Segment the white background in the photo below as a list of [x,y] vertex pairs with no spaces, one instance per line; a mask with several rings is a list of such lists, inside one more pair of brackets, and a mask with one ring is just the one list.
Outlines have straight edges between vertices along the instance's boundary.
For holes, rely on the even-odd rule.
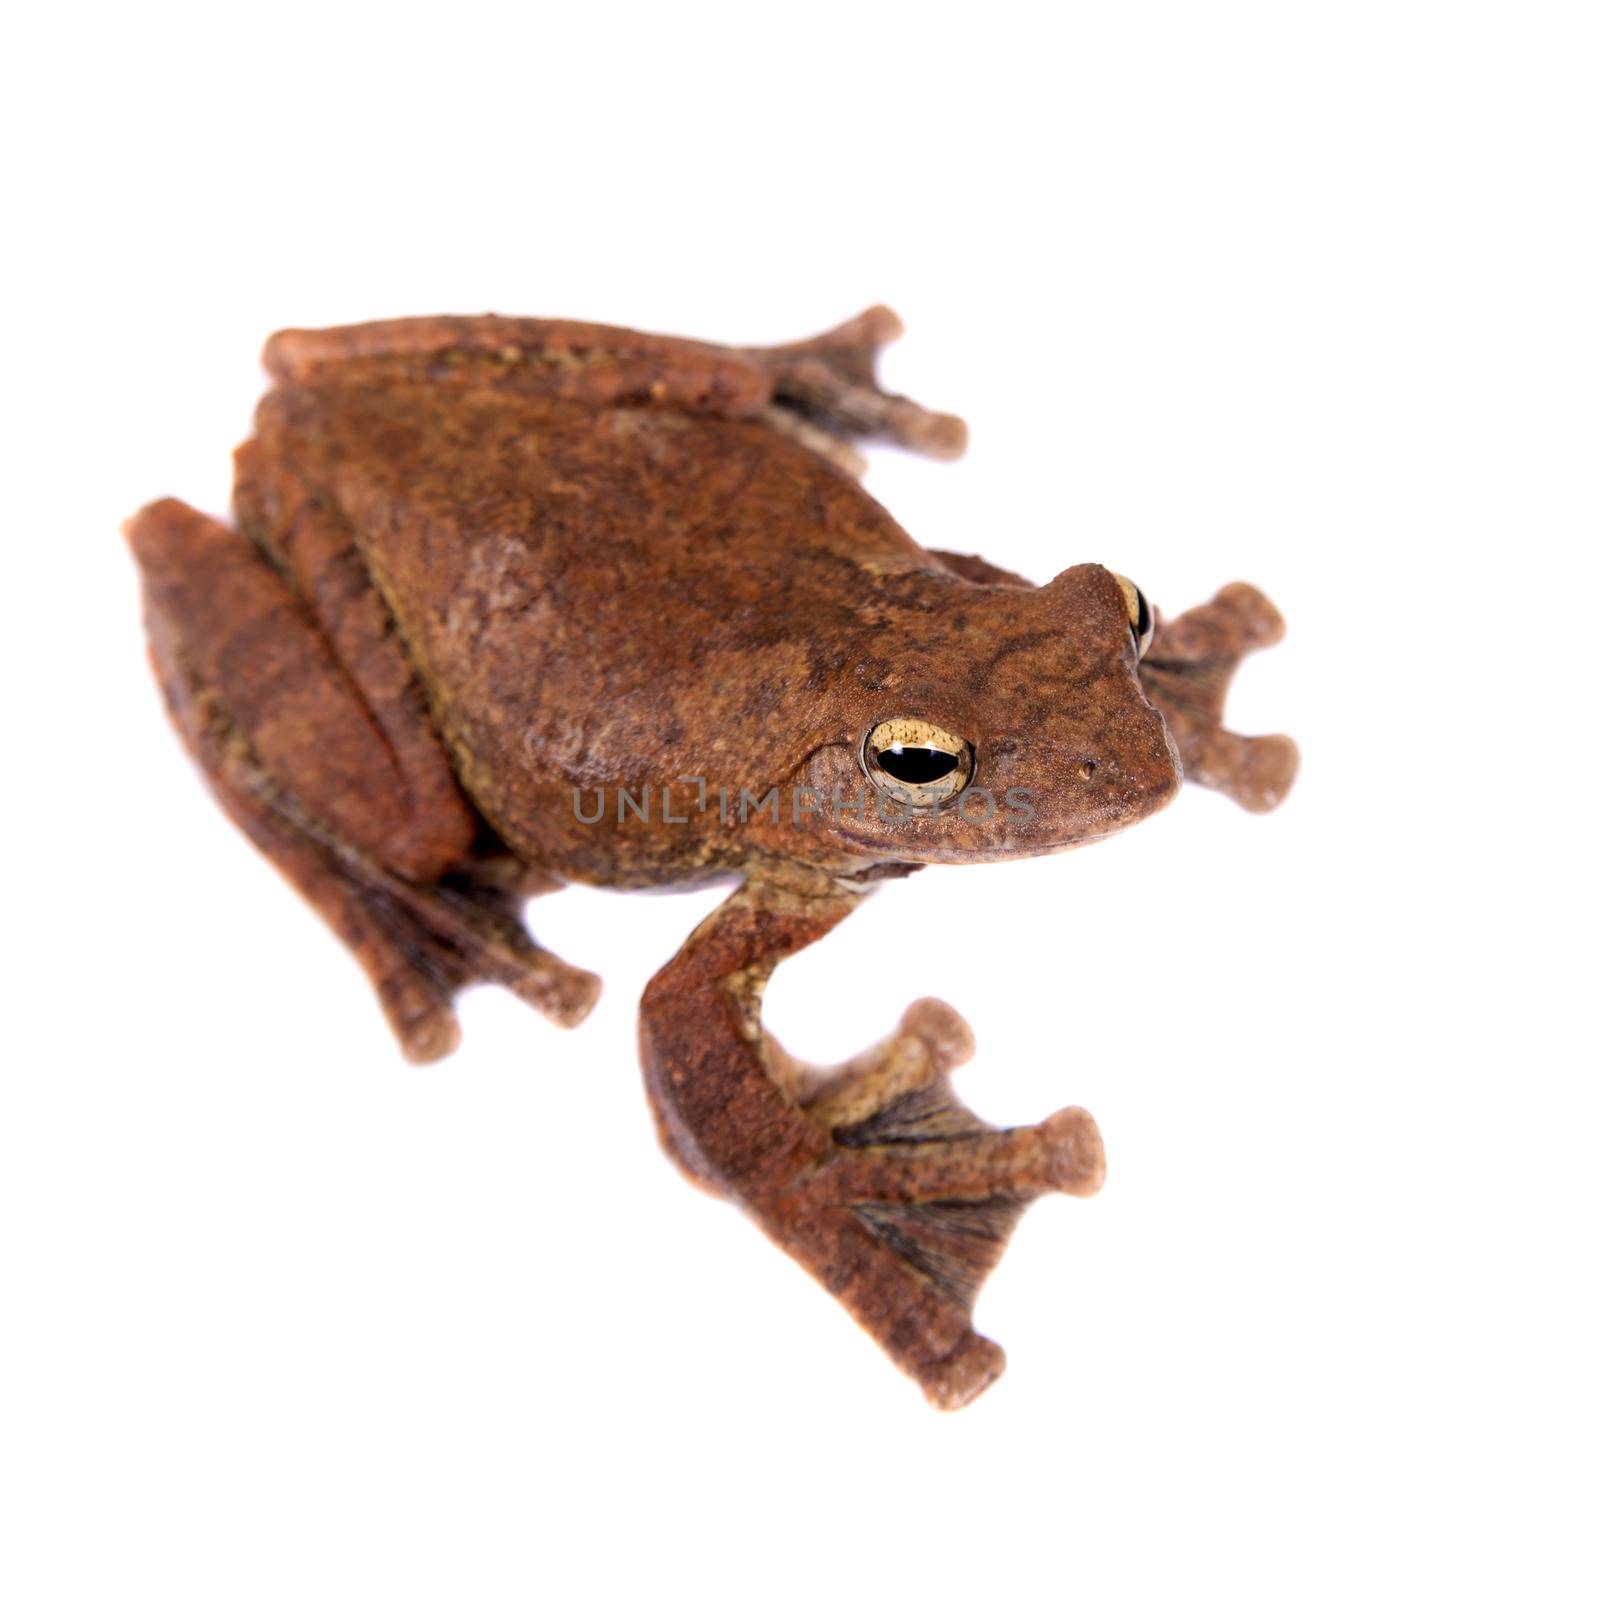
[[[1599,131],[1592,7],[1387,3],[1037,6],[32,8],[7,44],[7,1021],[0,1105],[0,1585],[9,1596],[1016,1595],[1594,1594],[1597,1573],[1593,775]],[[961,1091],[997,1122],[1085,1103],[1106,1134],[1112,1175],[1099,1199],[1036,1206],[978,1308],[1011,1369],[972,1409],[936,1415],[826,1296],[735,1213],[687,1187],[655,1149],[633,1058],[637,991],[714,901],[571,892],[532,908],[540,939],[608,979],[597,1015],[566,1036],[495,991],[465,1000],[463,1050],[427,1071],[402,1066],[355,964],[215,810],[166,725],[146,669],[120,519],[165,492],[221,512],[271,329],[446,310],[565,315],[739,342],[805,336],[881,298],[907,319],[887,380],[972,422],[971,453],[954,468],[876,452],[867,483],[917,537],[1045,577],[1090,558],[1131,574],[1170,612],[1248,577],[1281,604],[1290,637],[1240,675],[1233,725],[1297,736],[1305,768],[1282,812],[1258,820],[1197,789],[1143,828],[1087,853],[986,869],[936,869],[896,886],[774,981],[767,1017],[798,1054],[836,1060],[879,1034],[920,993],[955,1002],[980,1038]]]

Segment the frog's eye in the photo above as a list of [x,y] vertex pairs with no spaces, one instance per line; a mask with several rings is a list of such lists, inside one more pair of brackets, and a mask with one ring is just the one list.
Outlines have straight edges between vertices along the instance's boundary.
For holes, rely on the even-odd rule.
[[971,745],[957,736],[920,718],[891,718],[872,727],[862,744],[861,763],[869,779],[880,791],[912,809],[929,809],[961,792],[971,779],[974,758]]
[[1138,657],[1142,658],[1150,645],[1154,629],[1154,613],[1142,591],[1127,578],[1113,574],[1122,592]]

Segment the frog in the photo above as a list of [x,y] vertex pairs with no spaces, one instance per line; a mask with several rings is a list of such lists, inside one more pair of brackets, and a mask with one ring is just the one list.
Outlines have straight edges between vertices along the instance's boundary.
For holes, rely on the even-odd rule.
[[1299,757],[1285,735],[1245,736],[1223,726],[1225,692],[1242,657],[1280,638],[1284,621],[1260,591],[1238,582],[1169,621],[1126,576],[1086,562],[1037,584],[976,555],[922,548],[860,484],[865,444],[881,441],[946,460],[963,452],[965,423],[880,386],[878,352],[902,331],[894,313],[878,306],[825,334],[782,346],[724,345],[570,321],[492,315],[420,317],[273,334],[264,350],[269,384],[236,457],[231,523],[163,498],[124,525],[142,587],[150,659],[172,720],[218,803],[339,936],[361,965],[406,1058],[433,1063],[458,1045],[455,999],[468,984],[499,984],[561,1027],[578,1025],[598,1000],[601,980],[534,941],[526,905],[573,883],[637,892],[725,886],[729,893],[649,982],[639,1005],[639,1056],[661,1146],[690,1180],[735,1204],[834,1296],[938,1409],[966,1405],[1002,1373],[1003,1349],[972,1325],[975,1300],[1026,1206],[1044,1194],[1093,1195],[1105,1180],[1104,1144],[1089,1112],[1071,1106],[1027,1127],[991,1127],[954,1093],[950,1075],[975,1053],[972,1031],[950,1005],[921,998],[879,1043],[829,1069],[792,1057],[762,1023],[763,991],[776,968],[857,912],[883,883],[925,868],[1046,856],[1112,836],[1162,810],[1187,778],[1264,812],[1287,794]]

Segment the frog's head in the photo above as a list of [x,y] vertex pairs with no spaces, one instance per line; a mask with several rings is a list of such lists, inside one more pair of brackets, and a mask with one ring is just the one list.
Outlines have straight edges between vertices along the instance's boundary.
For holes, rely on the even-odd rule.
[[1136,668],[1153,630],[1152,610],[1137,586],[1096,564],[1072,567],[1040,589],[940,582],[881,613],[872,653],[886,667],[847,695],[853,728],[806,779],[826,794],[837,785],[847,800],[864,795],[865,806],[847,805],[829,820],[835,843],[906,862],[963,862],[1045,854],[1102,838],[1152,815],[1181,787],[1181,762],[1161,716],[1145,698]]

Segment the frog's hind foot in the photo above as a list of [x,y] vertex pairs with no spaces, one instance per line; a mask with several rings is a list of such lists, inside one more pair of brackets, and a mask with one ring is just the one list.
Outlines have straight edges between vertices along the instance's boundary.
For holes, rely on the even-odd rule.
[[600,997],[599,977],[569,964],[532,941],[519,916],[519,898],[497,884],[498,861],[473,862],[429,885],[412,885],[368,861],[339,859],[346,878],[381,923],[389,947],[381,956],[384,977],[377,982],[379,999],[408,1059],[424,1064],[451,1052],[460,1036],[452,1005],[456,993],[477,983],[499,984],[558,1026],[572,1028],[584,1020]]
[[598,997],[599,981],[532,943],[519,919],[520,901],[541,886],[501,854],[469,842],[454,862],[420,881],[383,856],[406,838],[409,855],[419,849],[402,786],[394,783],[395,759],[325,644],[283,581],[247,540],[177,501],[162,501],[136,515],[125,530],[143,575],[152,660],[175,724],[223,808],[323,916],[360,961],[408,1058],[423,1063],[448,1054],[460,1037],[452,997],[472,981],[498,982],[561,1025],[579,1022]]
[[865,463],[852,447],[853,441],[882,437],[903,447],[941,459],[954,459],[964,452],[968,429],[959,417],[930,410],[879,385],[875,371],[878,351],[904,331],[898,316],[886,307],[876,306],[832,330],[812,339],[782,346],[741,348],[736,353],[767,371],[773,383],[773,402],[767,413],[770,423],[794,435],[858,476]]
[[[379,1004],[408,1061],[429,1064],[451,1054],[461,1039],[453,1002],[460,991],[479,983],[499,984],[560,1027],[574,1027],[586,1017],[600,995],[600,979],[535,944],[520,921],[518,896],[501,886],[497,861],[470,862],[430,884],[413,884],[325,832],[295,799],[264,774],[225,721],[201,730],[197,749],[213,788],[230,814],[318,911],[352,951],[372,982]],[[223,758],[213,767],[206,752],[220,752]]]
[[891,1037],[836,1070],[823,1071],[796,1062],[758,1024],[759,993],[773,962],[828,930],[848,908],[848,901],[810,902],[749,885],[701,928],[646,992],[640,1031],[647,1078],[663,1141],[692,1177],[738,1200],[768,1235],[824,1284],[939,1409],[954,1409],[976,1398],[1004,1369],[1003,1351],[971,1326],[974,1301],[1027,1204],[1044,1193],[1095,1194],[1104,1180],[1103,1146],[1091,1116],[1078,1108],[1061,1111],[1037,1125],[997,1130],[975,1115],[953,1094],[948,1074],[972,1054],[972,1035],[953,1009],[930,999],[912,1005]]

